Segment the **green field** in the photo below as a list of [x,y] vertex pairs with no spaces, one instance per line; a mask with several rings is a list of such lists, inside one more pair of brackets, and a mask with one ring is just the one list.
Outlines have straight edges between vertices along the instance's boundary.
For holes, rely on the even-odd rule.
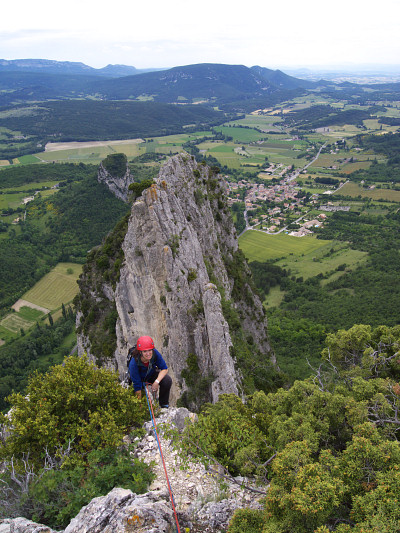
[[356,197],[360,196],[366,198],[370,198],[374,200],[385,200],[395,202],[400,202],[400,191],[393,190],[389,189],[365,189],[360,185],[356,183],[352,182],[348,182],[339,190],[338,194],[352,197]]
[[354,269],[366,260],[368,253],[357,250],[353,250],[342,244],[328,241],[328,244],[316,250],[306,253],[299,259],[289,256],[277,263],[280,267],[288,269],[297,277],[302,277],[305,279],[321,274],[330,276],[326,279],[322,280],[322,284],[326,284],[344,274],[345,270],[336,272],[337,266],[346,264],[346,269]]
[[21,329],[27,330],[35,323],[31,320],[25,319],[18,313],[12,313],[3,318],[0,323],[1,327],[15,333],[19,333]]
[[41,161],[39,158],[33,155],[26,155],[24,156],[18,157],[17,161],[21,164],[27,165],[26,164],[40,163]]
[[[28,195],[24,192],[18,192],[20,193],[12,194],[13,193],[0,194],[0,210],[6,209],[9,208],[15,209],[22,206],[22,200]],[[17,216],[15,213],[14,218]]]
[[1,189],[1,193],[6,193],[12,191],[23,192],[27,193],[29,191],[30,194],[33,191],[35,191],[44,187],[48,187],[50,188],[55,185],[60,181],[58,180],[59,181],[55,181],[31,182],[28,184],[21,185],[16,187],[9,187]]
[[271,288],[268,294],[263,303],[265,307],[269,308],[272,307],[279,307],[279,306],[283,300],[286,291],[282,291],[279,286],[276,286]]
[[31,289],[23,295],[22,299],[51,310],[54,310],[60,307],[62,303],[66,304],[72,301],[78,290],[78,286],[76,282],[82,270],[82,265],[71,263],[59,263],[51,272],[47,274]]
[[233,142],[238,143],[246,143],[255,142],[260,140],[266,138],[266,133],[260,132],[252,128],[237,127],[233,126],[221,126],[219,127],[215,127],[215,130],[221,132],[225,135],[233,138]]
[[43,160],[49,162],[68,162],[77,163],[81,162],[91,164],[98,164],[109,155],[115,153],[125,153],[128,158],[136,157],[146,152],[145,143],[136,143],[132,141],[132,143],[123,142],[116,144],[105,141],[101,145],[95,144],[92,146],[86,146],[82,143],[63,143],[64,149],[60,145],[60,149],[38,153],[37,156]]
[[270,235],[260,231],[248,230],[239,239],[239,245],[244,254],[249,261],[265,261],[273,259],[284,258],[291,254],[295,256],[302,256],[306,254],[310,254],[330,243],[330,241],[316,239],[314,236],[298,237],[290,236],[284,233],[276,235]]

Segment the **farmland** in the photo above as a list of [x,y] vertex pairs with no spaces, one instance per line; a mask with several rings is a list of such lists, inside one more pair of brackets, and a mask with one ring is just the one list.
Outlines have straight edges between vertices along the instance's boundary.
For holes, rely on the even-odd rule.
[[248,261],[260,261],[275,260],[279,258],[283,258],[291,255],[299,257],[310,254],[327,245],[330,241],[317,240],[314,236],[299,238],[290,236],[283,233],[276,235],[269,235],[263,232],[257,231],[246,231],[239,239],[239,244]]
[[345,195],[356,198],[360,196],[364,198],[369,198],[373,200],[384,200],[392,202],[400,202],[400,191],[398,190],[375,188],[367,188],[367,189],[356,183],[348,182],[341,188],[340,193],[341,195]]
[[23,299],[51,310],[55,310],[60,307],[62,303],[66,304],[72,301],[78,290],[77,280],[82,270],[82,265],[71,263],[59,263],[53,270],[46,275],[31,289],[23,295]]
[[14,312],[5,316],[0,323],[0,336],[3,341],[8,340],[19,335],[21,329],[25,331],[31,328],[35,323],[39,319],[49,312],[51,312],[55,319],[59,318],[61,305],[70,303],[78,291],[77,279],[82,271],[82,265],[71,263],[59,263],[55,268],[35,284],[33,288],[23,295],[24,296],[13,305]]

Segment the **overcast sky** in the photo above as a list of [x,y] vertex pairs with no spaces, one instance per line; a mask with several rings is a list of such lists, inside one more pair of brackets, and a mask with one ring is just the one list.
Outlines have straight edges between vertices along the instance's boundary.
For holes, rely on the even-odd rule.
[[348,64],[400,64],[400,0],[337,0],[326,2],[319,0],[203,0],[196,2],[185,0],[107,0],[68,0],[61,2],[50,0],[8,0],[2,4],[0,24],[0,59],[38,58],[82,62],[97,68],[112,64],[132,65],[138,68],[167,67],[205,62],[252,65],[274,68],[285,67],[326,66]]

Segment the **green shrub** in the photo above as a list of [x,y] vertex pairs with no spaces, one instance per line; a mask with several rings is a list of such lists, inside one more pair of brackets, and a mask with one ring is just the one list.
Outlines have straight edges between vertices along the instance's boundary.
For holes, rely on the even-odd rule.
[[68,468],[47,471],[37,482],[32,484],[25,502],[25,508],[31,508],[30,517],[35,521],[57,529],[65,528],[74,516],[95,497],[105,495],[115,487],[128,489],[137,494],[144,493],[154,477],[149,466],[137,459],[133,459],[125,449],[118,451],[110,449],[95,450],[88,454],[87,463]]
[[114,154],[109,154],[102,162],[105,169],[114,177],[123,177],[127,171],[127,158],[125,154],[121,153]]
[[235,511],[235,512],[229,524],[227,533],[262,533],[265,519],[263,511],[248,509],[239,509]]
[[85,456],[96,448],[112,448],[118,446],[130,428],[143,425],[145,413],[131,388],[127,389],[121,387],[117,373],[103,368],[98,368],[85,357],[70,356],[64,360],[64,364],[55,366],[46,374],[42,375],[36,372],[31,376],[25,394],[13,393],[9,399],[12,408],[9,418],[1,414],[0,422],[12,431],[5,443],[0,449],[0,458],[10,460],[12,456],[17,460],[22,460],[24,454],[29,453],[29,459],[36,469],[42,467],[46,448],[50,455],[57,456],[62,448],[66,448],[70,442],[72,449],[72,460],[83,461]]

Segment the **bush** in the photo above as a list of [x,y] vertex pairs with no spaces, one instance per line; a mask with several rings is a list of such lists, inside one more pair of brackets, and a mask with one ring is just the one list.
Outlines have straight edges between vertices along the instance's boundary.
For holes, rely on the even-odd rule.
[[135,458],[133,460],[125,449],[117,452],[111,449],[93,451],[88,455],[86,465],[78,465],[74,467],[48,471],[35,483],[31,487],[25,503],[25,508],[31,508],[31,517],[34,521],[45,524],[58,529],[65,528],[73,517],[77,515],[81,508],[89,503],[93,498],[104,495],[117,486],[122,488],[129,489],[137,494],[144,493],[148,485],[154,478],[149,466]]
[[35,469],[42,467],[45,456],[45,449],[51,455],[56,456],[60,454],[60,450],[71,444],[74,460],[83,461],[86,455],[96,448],[114,448],[120,444],[124,435],[133,427],[143,425],[145,412],[132,389],[125,389],[120,385],[117,373],[97,367],[85,357],[70,356],[66,358],[63,365],[54,366],[49,373],[42,375],[37,372],[30,377],[25,394],[15,393],[8,397],[12,407],[9,418],[3,415],[0,421],[11,434],[0,451],[0,458],[8,460],[12,457],[21,460],[24,454],[29,453],[29,458]]
[[262,511],[247,509],[240,509],[236,510],[229,524],[227,533],[262,533],[265,519]]

